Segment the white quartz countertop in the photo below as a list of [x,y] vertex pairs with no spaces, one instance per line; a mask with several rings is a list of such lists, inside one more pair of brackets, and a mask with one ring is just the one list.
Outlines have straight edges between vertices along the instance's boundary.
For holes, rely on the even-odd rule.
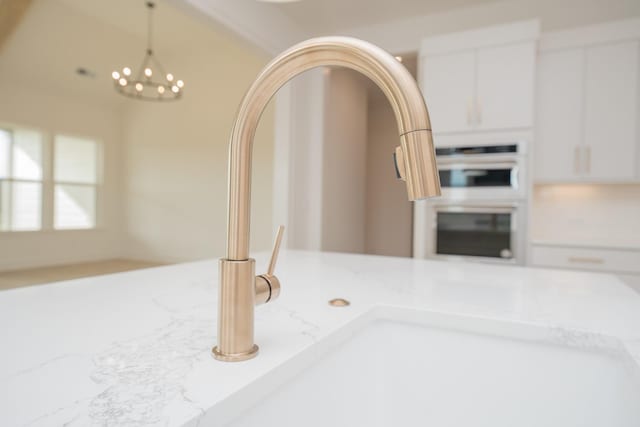
[[[282,252],[277,271],[283,287],[280,300],[256,308],[256,342],[260,347],[259,357],[242,363],[219,363],[210,356],[216,333],[217,262],[212,260],[56,283],[0,292],[0,426],[104,425],[222,425],[235,416],[255,387],[277,369],[285,369],[295,355],[307,350],[328,335],[379,305],[401,306],[458,315],[528,323],[612,336],[622,341],[636,362],[640,364],[640,296],[610,275],[566,271],[327,253],[288,251]],[[338,297],[346,298],[353,304],[346,308],[331,308],[326,301]],[[257,271],[265,269],[267,253],[257,255]]]

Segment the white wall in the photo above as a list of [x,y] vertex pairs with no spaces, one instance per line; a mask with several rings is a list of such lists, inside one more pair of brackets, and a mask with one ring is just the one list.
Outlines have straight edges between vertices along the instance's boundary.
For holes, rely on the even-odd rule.
[[[269,58],[243,40],[226,32],[213,29],[210,21],[195,18],[163,2],[157,13],[156,52],[164,67],[186,82],[184,99],[176,103],[149,103],[123,98],[113,90],[110,74],[113,68],[136,64],[143,53],[145,30],[127,24],[145,16],[143,6],[122,18],[113,9],[129,7],[128,0],[119,0],[116,5],[94,4],[73,0],[42,0],[33,4],[24,20],[0,52],[0,122],[38,128],[45,131],[97,138],[105,144],[105,194],[102,226],[95,230],[0,233],[0,270],[123,257],[170,262],[223,256],[226,237],[227,155],[228,138],[238,105],[248,86]],[[254,173],[252,247],[265,250],[272,242],[272,200],[273,114],[270,108],[263,117],[254,149]],[[95,78],[81,78],[74,71],[80,65],[95,72]]]
[[413,204],[408,201],[405,183],[397,179],[392,156],[396,147],[401,143],[398,135],[396,119],[390,103],[381,92],[376,97],[371,96],[368,106],[368,115],[366,205],[366,239],[365,252],[369,254],[410,257],[412,253],[412,210]]
[[322,250],[329,251],[364,253],[365,247],[366,175],[367,158],[366,154],[367,144],[367,83],[364,77],[357,72],[342,68],[329,69],[327,81],[327,98],[325,106],[325,134],[323,155],[322,206]]
[[578,243],[585,242],[595,244],[601,243],[626,245],[631,244],[637,246],[640,237],[640,185],[567,185],[534,185],[533,200],[531,214],[531,237],[533,241],[545,241]]
[[57,133],[93,138],[101,141],[104,147],[104,177],[103,198],[102,226],[95,230],[59,230],[24,232],[10,232],[0,233],[0,270],[6,270],[111,258],[118,256],[122,234],[119,213],[120,204],[119,189],[121,184],[119,164],[121,160],[121,115],[117,110],[98,104],[93,104],[85,99],[78,99],[66,94],[55,93],[54,90],[13,79],[0,79],[0,120],[6,124],[11,124],[38,129],[51,135]]
[[366,182],[365,181],[367,116],[367,82],[358,72],[344,69],[321,68],[306,72],[290,81],[279,93],[276,126],[276,184],[274,195],[275,222],[289,226],[286,236],[287,247],[296,249],[350,252],[364,252]]
[[[396,147],[401,143],[398,135],[396,118],[389,102],[380,89],[370,83],[368,99],[367,156],[366,244],[365,252],[369,254],[410,257],[412,253],[413,225],[413,203],[408,201],[405,182],[397,179],[392,157]],[[415,79],[417,68],[417,56],[404,56],[403,63]]]
[[640,2],[636,0],[502,0],[473,7],[456,9],[446,12],[416,17],[348,30],[344,34],[367,40],[395,53],[417,51],[423,38],[439,34],[461,31],[515,21],[536,18],[540,19],[542,32],[632,17],[640,15]]
[[276,95],[274,158],[274,185],[273,192],[274,230],[279,225],[285,225],[284,246],[295,249],[321,250],[322,228],[322,167],[324,136],[324,105],[326,94],[326,69],[314,69],[297,76],[282,87]]
[[[129,258],[171,262],[224,256],[226,235],[228,139],[237,108],[246,90],[268,58],[249,51],[236,41],[219,35],[211,31],[210,35],[179,56],[165,58],[166,63],[176,64],[174,73],[185,81],[184,98],[178,102],[165,104],[130,102],[124,116],[124,157],[126,161],[124,196],[126,232],[125,255]],[[271,108],[263,115],[254,146],[253,165],[251,240],[253,249],[266,249],[271,245],[272,203],[273,114]]]

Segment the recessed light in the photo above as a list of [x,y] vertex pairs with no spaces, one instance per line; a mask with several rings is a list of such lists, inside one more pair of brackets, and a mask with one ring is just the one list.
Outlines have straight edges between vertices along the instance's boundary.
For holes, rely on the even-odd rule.
[[83,67],[78,67],[75,71],[77,75],[84,77],[93,78],[97,77],[96,76],[95,72]]

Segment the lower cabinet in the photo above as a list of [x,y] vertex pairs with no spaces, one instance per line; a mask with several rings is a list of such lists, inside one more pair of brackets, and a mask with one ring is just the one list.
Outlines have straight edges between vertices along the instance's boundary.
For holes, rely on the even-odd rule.
[[546,267],[603,272],[617,274],[627,283],[640,289],[640,248],[604,248],[596,247],[564,246],[552,244],[541,244],[533,243],[531,250],[531,265],[539,267]]

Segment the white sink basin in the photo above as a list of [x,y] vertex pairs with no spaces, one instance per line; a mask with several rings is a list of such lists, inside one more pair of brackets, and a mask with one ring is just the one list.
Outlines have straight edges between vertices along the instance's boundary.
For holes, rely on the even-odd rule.
[[315,345],[290,363],[294,368],[276,370],[258,403],[232,422],[230,426],[466,426],[516,427],[525,426],[597,427],[640,426],[640,377],[638,367],[617,340],[603,336],[551,328],[481,319],[466,318],[386,307],[367,315]]

